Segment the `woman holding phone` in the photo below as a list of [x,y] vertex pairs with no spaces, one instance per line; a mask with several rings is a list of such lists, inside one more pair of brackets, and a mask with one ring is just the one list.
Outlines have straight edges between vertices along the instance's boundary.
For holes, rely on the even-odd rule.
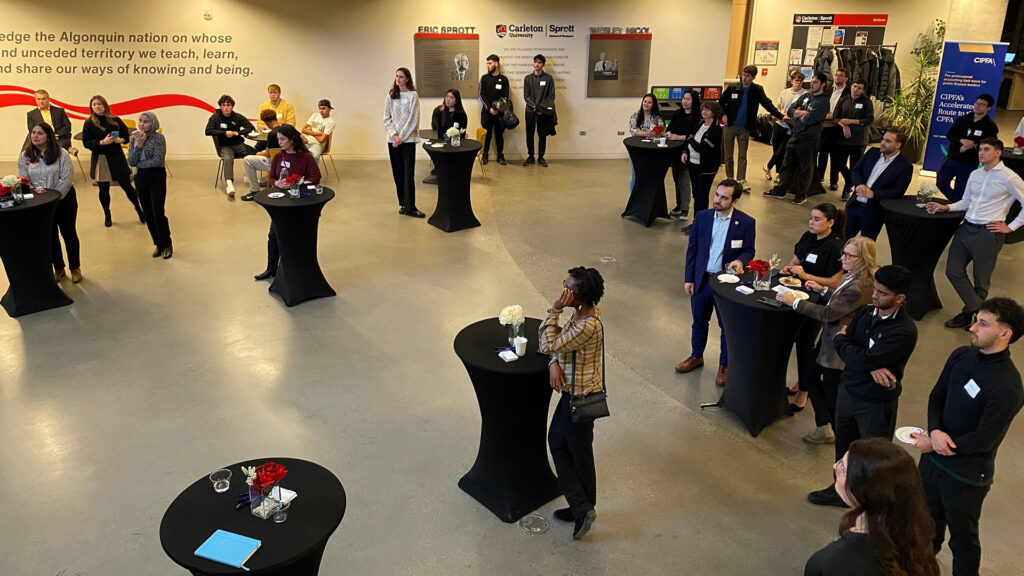
[[153,112],[148,111],[140,114],[137,123],[138,129],[133,132],[129,150],[129,164],[137,169],[135,182],[148,229],[155,247],[152,257],[157,258],[170,259],[173,253],[168,221],[165,214],[166,188],[166,170],[165,166],[166,142],[163,134],[159,132],[159,121]]
[[29,140],[18,160],[18,173],[20,177],[28,179],[33,185],[57,191],[61,196],[56,211],[52,228],[51,254],[55,280],[59,282],[67,276],[59,237],[63,237],[67,256],[67,263],[71,269],[71,279],[74,284],[82,281],[80,257],[80,244],[76,229],[78,206],[76,193],[73,183],[71,159],[70,154],[60,146],[53,129],[45,121],[33,125],[29,135]]
[[83,145],[93,153],[95,159],[94,174],[99,186],[99,199],[105,215],[104,226],[109,227],[113,225],[110,209],[110,184],[113,180],[119,184],[134,207],[141,223],[146,221],[140,206],[137,194],[131,183],[131,172],[121,146],[129,136],[127,127],[120,118],[111,114],[107,101],[102,95],[95,95],[90,100],[91,113],[83,127]]
[[[282,124],[277,129],[277,137],[281,152],[276,155],[272,161],[268,177],[268,184],[270,188],[288,189],[290,186],[286,179],[293,175],[300,175],[305,181],[315,184],[320,184],[321,174],[316,160],[308,150],[300,132],[292,126],[287,124]],[[280,250],[277,241],[275,229],[272,222],[268,234],[268,257],[267,270],[255,276],[255,280],[264,280],[276,276],[280,257]]]

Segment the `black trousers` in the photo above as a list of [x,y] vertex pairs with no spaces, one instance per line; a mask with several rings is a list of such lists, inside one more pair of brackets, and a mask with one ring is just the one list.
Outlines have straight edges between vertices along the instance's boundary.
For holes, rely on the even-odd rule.
[[818,349],[815,345],[818,341],[822,326],[821,322],[809,317],[805,317],[797,330],[795,341],[798,375],[799,379],[799,369],[809,360],[813,361],[817,357]]
[[768,168],[780,168],[784,158],[786,145],[791,136],[791,131],[776,124],[773,124],[773,131],[771,139],[771,143],[773,148],[773,153],[767,164]]
[[838,183],[839,172],[836,155],[839,139],[842,134],[841,128],[837,126],[822,128],[820,143],[817,156],[817,174],[819,181],[823,181],[825,176],[825,171],[830,158],[831,160],[831,167],[829,171],[829,183],[834,185]]
[[[110,182],[98,182],[99,191],[98,196],[105,215],[110,216],[110,211],[111,200],[110,193]],[[130,178],[126,177],[125,179],[119,181],[118,183],[124,191],[127,197],[137,212],[141,212],[140,206],[137,193],[133,187]]]
[[687,170],[690,176],[694,213],[708,209],[710,201],[710,191],[713,185],[717,172],[713,173],[701,173],[699,165],[687,162]]
[[526,140],[529,157],[535,156],[534,137],[535,132],[537,132],[538,146],[537,148],[538,156],[543,157],[546,150],[546,141],[547,137],[542,131],[537,131],[537,127],[539,116],[535,111],[527,111],[525,115],[526,133]]
[[165,204],[167,191],[166,184],[166,169],[163,167],[139,169],[136,174],[135,182],[141,206],[154,246],[161,249],[172,247],[168,220],[165,214]]
[[270,224],[268,235],[268,242],[267,247],[268,257],[267,270],[276,273],[279,265],[280,257],[280,249],[277,238],[275,229],[273,223]]
[[548,441],[559,485],[575,517],[580,519],[596,506],[596,474],[593,451],[594,423],[576,424],[572,422],[570,407],[570,395],[563,392],[554,413],[549,430]]
[[393,176],[396,187],[397,198],[400,206],[405,207],[407,211],[415,210],[415,172],[416,142],[405,142],[396,147],[388,144],[388,149]]
[[950,535],[949,546],[953,556],[952,572],[954,576],[978,576],[981,557],[981,547],[979,535],[979,523],[984,499],[990,490],[990,486],[974,486],[958,481],[939,469],[928,455],[922,455],[920,462],[920,470],[923,481],[926,501],[936,529],[933,544],[936,553],[941,549],[947,527]]
[[59,201],[54,219],[52,230],[51,249],[52,263],[55,270],[65,268],[65,263],[60,242],[60,237],[64,238],[64,244],[67,254],[67,265],[73,270],[81,267],[80,258],[80,244],[76,228],[78,208],[76,189],[72,186],[64,197]]
[[820,188],[820,184],[814,177],[814,156],[817,145],[817,139],[791,139],[787,143],[782,167],[779,171],[780,177],[777,189],[783,191],[794,194],[797,198],[804,198],[814,189]]
[[852,190],[851,170],[862,157],[865,147],[861,145],[854,145],[840,144],[835,147],[834,153],[832,156],[833,168],[837,170],[843,176],[843,191]]
[[491,115],[488,110],[482,110],[481,117],[481,127],[486,128],[486,133],[485,140],[483,144],[483,154],[488,155],[492,138],[492,133],[495,140],[496,148],[496,152],[498,156],[503,155],[504,135],[505,128],[499,117],[495,115]]
[[880,402],[867,400],[851,395],[844,386],[840,386],[837,398],[834,429],[836,437],[836,461],[840,460],[849,449],[850,444],[858,439],[878,437],[885,438],[891,441],[894,435],[898,406],[898,399]]
[[842,370],[823,367],[817,361],[820,348],[820,342],[801,366],[799,373],[801,390],[808,392],[808,396],[814,410],[816,427],[831,424],[835,432],[835,417],[837,397]]

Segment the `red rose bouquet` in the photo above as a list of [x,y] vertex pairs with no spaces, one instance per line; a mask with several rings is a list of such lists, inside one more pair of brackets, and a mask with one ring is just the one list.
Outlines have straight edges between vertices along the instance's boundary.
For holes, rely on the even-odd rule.
[[292,186],[299,184],[303,180],[303,176],[299,174],[292,174],[284,179],[285,184]]
[[767,277],[768,272],[771,267],[768,261],[761,260],[752,260],[748,265],[748,269],[755,271],[757,274],[759,279],[763,279]]
[[29,180],[13,175],[8,175],[0,179],[0,195],[5,195],[10,194],[14,191],[15,187],[20,187],[29,185]]
[[662,124],[657,126],[653,127],[653,131],[656,137],[661,137],[665,130],[665,128]]
[[1024,137],[1018,136],[1017,135],[1014,139],[1015,146],[1019,148],[1024,148]]
[[287,470],[284,466],[274,462],[269,462],[255,468],[255,474],[252,482],[252,486],[257,489],[261,489],[269,487],[278,482],[287,475]]

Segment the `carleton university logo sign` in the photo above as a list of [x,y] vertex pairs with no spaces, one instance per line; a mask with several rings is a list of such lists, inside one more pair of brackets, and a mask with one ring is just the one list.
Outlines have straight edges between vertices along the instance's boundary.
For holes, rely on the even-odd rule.
[[496,25],[496,33],[499,38],[504,38],[507,34],[507,26],[503,24],[498,24],[500,25]]

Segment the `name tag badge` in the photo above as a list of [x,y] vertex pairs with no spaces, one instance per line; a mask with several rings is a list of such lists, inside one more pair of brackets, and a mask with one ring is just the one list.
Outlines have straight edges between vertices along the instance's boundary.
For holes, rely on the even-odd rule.
[[731,243],[731,248],[734,249],[738,249],[742,248],[743,242],[742,240],[732,240]]
[[975,398],[980,391],[980,388],[974,380],[970,379],[965,386],[965,390],[972,399]]
[[282,161],[282,166],[290,168],[290,162],[288,161]]
[[227,129],[228,127],[229,126],[225,123],[221,123],[220,126],[221,129]]
[[496,84],[496,88],[497,90],[501,90],[503,87],[503,85],[499,83],[500,84]]
[[859,197],[856,197],[856,201],[862,203],[866,204],[868,201],[868,199],[869,198],[857,196]]
[[546,86],[546,81],[543,80],[539,82],[540,87],[541,86]]
[[737,99],[739,98],[739,94],[738,93],[735,93],[731,94],[731,96],[732,99]]
[[811,253],[806,256],[805,261],[813,264],[817,262],[818,256],[817,254]]
[[283,115],[279,113],[277,114],[276,115],[277,119],[279,120],[283,118]]
[[855,105],[855,109],[861,109],[863,108],[863,104],[862,103],[858,103],[856,104]]
[[979,136],[979,138],[982,134],[982,131],[980,130],[975,130],[974,133],[975,136]]

